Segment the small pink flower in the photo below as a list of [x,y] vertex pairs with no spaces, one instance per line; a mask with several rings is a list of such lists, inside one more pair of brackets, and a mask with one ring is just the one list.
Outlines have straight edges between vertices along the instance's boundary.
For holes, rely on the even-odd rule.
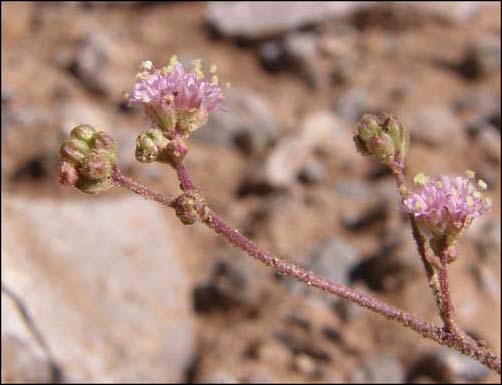
[[221,89],[218,84],[218,78],[214,74],[216,67],[211,67],[212,78],[208,80],[201,70],[200,60],[193,61],[193,69],[187,73],[174,55],[168,66],[157,70],[149,60],[141,64],[141,71],[137,75],[137,80],[128,96],[129,103],[143,105],[147,114],[157,126],[171,136],[176,132],[184,136],[206,123],[209,111],[221,109],[221,102],[224,97]]
[[[422,174],[415,176],[416,191],[410,193],[408,197],[404,200],[401,208],[404,212],[413,214],[417,220],[429,230],[438,239],[445,236],[454,241],[462,231],[469,226],[473,219],[488,211],[491,205],[490,198],[483,198],[481,193],[470,180],[474,177],[473,172],[467,171],[469,178],[457,177],[452,179],[443,175],[436,178],[429,178]],[[480,179],[477,184],[482,189],[486,189],[486,184]]]

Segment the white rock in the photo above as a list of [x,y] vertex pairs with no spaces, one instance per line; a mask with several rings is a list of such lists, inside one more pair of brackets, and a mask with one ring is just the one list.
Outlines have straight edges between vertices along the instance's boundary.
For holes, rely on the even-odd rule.
[[463,124],[456,115],[451,112],[448,108],[440,106],[426,106],[415,111],[411,111],[408,115],[403,113],[403,119],[405,119],[412,139],[416,139],[431,145],[443,145],[449,143],[456,143],[463,135]]
[[476,16],[480,9],[481,5],[485,5],[490,2],[470,1],[460,1],[455,2],[443,1],[434,2],[426,1],[419,1],[415,2],[396,2],[399,3],[403,3],[409,6],[415,7],[416,9],[425,11],[431,15],[451,23],[460,23],[469,21],[472,18]]
[[195,132],[193,136],[194,139],[220,145],[229,146],[237,145],[242,150],[249,154],[260,154],[264,152],[270,144],[276,140],[279,135],[279,126],[275,116],[265,100],[257,93],[249,89],[243,88],[230,88],[223,103],[226,111],[213,113],[209,118],[207,126]]
[[301,26],[308,24],[321,22],[330,18],[347,16],[367,2],[360,2],[356,3],[347,1],[331,2],[312,1],[284,2],[273,1],[269,2],[254,2],[238,1],[236,2],[209,2],[206,13],[206,18],[220,33],[230,37],[244,37],[250,39],[259,39],[272,35],[276,35]]
[[180,259],[162,212],[153,204],[135,197],[108,200],[92,197],[78,201],[58,201],[10,196],[5,203],[2,222],[9,231],[7,235],[2,231],[2,280],[16,291],[29,310],[52,351],[56,362],[62,369],[65,382],[124,382],[174,382],[182,380],[183,373],[192,353],[192,320],[190,316],[189,288]]
[[340,122],[334,114],[328,111],[323,110],[319,110],[307,116],[302,123],[302,130],[298,133],[282,138],[272,151],[265,161],[264,170],[266,181],[275,186],[287,187],[293,184],[296,180],[298,175],[312,158],[315,149],[319,148],[328,151],[333,152],[341,162],[350,161],[357,161],[358,156],[353,144],[352,136],[350,130]]
[[2,352],[2,383],[22,382],[33,383],[41,383],[52,382],[50,361],[43,349],[34,337],[22,316],[20,312],[28,310],[22,309],[16,306],[15,299],[11,296],[6,294],[9,289],[4,287],[2,282],[2,307],[1,314]]

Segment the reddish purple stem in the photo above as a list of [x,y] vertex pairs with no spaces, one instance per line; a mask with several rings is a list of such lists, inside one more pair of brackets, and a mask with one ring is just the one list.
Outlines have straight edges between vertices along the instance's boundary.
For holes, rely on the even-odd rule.
[[[390,320],[396,321],[420,334],[424,337],[453,348],[475,359],[484,365],[500,374],[501,365],[500,359],[485,347],[477,344],[473,341],[417,318],[412,314],[396,308],[380,300],[358,292],[346,286],[332,282],[327,279],[308,270],[303,267],[274,256],[262,250],[250,240],[228,225],[209,209],[205,217],[201,218],[206,225],[218,234],[222,236],[231,244],[283,275],[287,275],[318,289],[364,307],[377,313]],[[166,206],[173,207],[172,200],[159,193],[139,184],[124,176],[117,168],[111,176],[115,183],[147,198],[152,199]],[[183,164],[182,163],[176,169],[181,187],[184,191],[196,188]]]
[[160,204],[165,206],[172,207],[173,199],[169,198],[162,194],[158,192],[152,190],[146,186],[140,184],[122,174],[118,168],[113,168],[111,178],[116,185],[123,187],[143,197],[143,198],[153,200]]
[[191,180],[189,176],[186,168],[183,163],[181,163],[175,168],[180,184],[180,188],[184,191],[190,190],[195,188],[195,186]]
[[236,230],[229,226],[215,214],[211,212],[208,219],[205,223],[218,234],[222,235],[228,242],[252,256],[281,274],[292,277],[311,286],[359,305],[375,312],[390,320],[394,320],[415,331],[424,337],[453,348],[467,355],[476,359],[484,365],[500,374],[500,359],[489,351],[489,350],[448,331],[417,318],[413,314],[400,310],[377,299],[357,292],[343,285],[332,282],[300,266],[274,256],[262,250]]

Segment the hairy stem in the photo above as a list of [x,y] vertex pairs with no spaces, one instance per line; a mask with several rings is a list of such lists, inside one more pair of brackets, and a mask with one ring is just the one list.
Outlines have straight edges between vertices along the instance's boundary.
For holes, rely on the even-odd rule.
[[426,241],[419,228],[415,218],[412,214],[409,214],[408,217],[410,221],[412,229],[412,234],[416,244],[418,253],[420,257],[425,270],[429,285],[433,293],[439,311],[441,311],[441,300],[442,302],[440,291],[438,278],[436,273],[433,267],[429,261],[433,258],[428,251]]
[[[451,300],[447,270],[448,257],[446,245],[442,245],[439,258],[430,252],[425,238],[421,232],[415,217],[411,214],[408,215],[412,229],[412,234],[417,246],[417,250],[422,262],[431,289],[435,298],[440,317],[443,321],[444,327],[448,332],[456,336],[461,340],[468,340],[473,343],[477,344],[471,337],[467,336],[465,332],[457,325],[453,317],[453,305]],[[401,167],[392,170],[395,177],[397,188],[401,195],[402,199],[406,198],[407,191],[405,186],[404,169]],[[439,270],[437,274],[433,262]]]
[[448,277],[447,272],[447,265],[446,256],[443,250],[440,253],[440,263],[439,276],[438,274],[439,281],[441,300],[441,307],[440,311],[446,330],[453,332],[455,331],[455,324],[453,320],[453,307],[450,296],[449,287]]
[[[261,249],[251,241],[227,224],[208,208],[201,217],[201,221],[216,233],[222,236],[231,244],[273,269],[280,274],[292,277],[299,281],[328,293],[364,307],[389,319],[400,323],[404,326],[413,330],[425,338],[431,339],[442,345],[448,346],[475,359],[484,365],[500,374],[501,366],[500,359],[487,348],[421,319],[412,314],[397,308],[371,296],[358,292],[346,286],[331,281],[301,266],[275,256]],[[124,176],[119,170],[115,168],[112,178],[116,185],[126,188],[146,198],[151,199],[166,206],[173,207],[172,200]],[[195,188],[185,167],[179,165],[176,170],[181,185],[185,191]]]
[[178,178],[180,183],[180,188],[184,191],[190,190],[195,188],[194,184],[191,180],[188,174],[188,172],[186,168],[183,163],[180,163],[175,169]]
[[146,199],[152,200],[165,206],[172,207],[173,202],[174,200],[158,192],[152,190],[146,186],[140,184],[122,174],[120,170],[116,166],[112,172],[111,178],[115,185],[125,188],[141,196]]
[[471,337],[467,336],[456,323],[454,319],[454,309],[450,294],[447,268],[448,260],[448,246],[444,240],[440,245],[439,256],[439,262],[440,264],[438,276],[440,293],[441,299],[440,314],[444,324],[444,328],[449,332],[456,335],[462,339],[468,339],[473,341]]
[[[272,255],[261,249],[237,230],[229,226],[213,212],[209,211],[201,220],[216,233],[222,236],[231,244],[283,275],[287,275],[318,289],[364,307],[381,315],[390,320],[396,321],[425,337],[453,348],[477,360],[484,365],[500,374],[500,359],[484,347],[464,338],[460,334],[441,328],[419,319],[415,315],[396,308],[370,296],[358,292],[346,286],[332,282],[303,267]],[[188,181],[193,185],[187,170],[183,167],[183,176],[186,181],[179,181],[182,185]],[[416,226],[417,236],[421,246],[425,247],[425,241]],[[432,269],[425,257],[425,248],[423,248],[425,264],[423,265]],[[400,183],[404,183],[404,178],[401,171],[401,178],[398,179]]]
[[261,249],[236,230],[229,226],[215,214],[211,212],[205,222],[207,226],[223,237],[231,244],[283,275],[287,275],[318,289],[364,307],[385,317],[413,330],[424,337],[435,341],[440,344],[451,347],[477,360],[484,365],[500,374],[500,359],[487,349],[463,338],[459,335],[448,331],[419,319],[415,315],[396,308],[370,296],[358,292],[346,286],[332,282],[298,265],[272,255]]
[[[420,230],[415,218],[412,214],[408,214],[408,218],[410,222],[412,230],[412,235],[415,241],[418,253],[422,262],[425,271],[429,286],[431,289],[435,299],[439,312],[441,312],[442,305],[441,303],[442,299],[440,291],[438,277],[430,261],[433,260],[434,256],[430,254],[425,238]],[[402,199],[406,199],[406,189],[405,184],[404,169],[402,168],[396,168],[392,170],[395,178],[397,187]]]

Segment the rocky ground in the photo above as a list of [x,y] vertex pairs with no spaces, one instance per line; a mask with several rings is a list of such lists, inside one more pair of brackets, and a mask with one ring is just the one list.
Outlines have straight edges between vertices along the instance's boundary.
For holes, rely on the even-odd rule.
[[220,77],[232,84],[226,99],[227,112],[217,114],[192,138],[187,165],[213,209],[259,244],[278,255],[297,261],[328,277],[413,312],[430,321],[439,322],[405,219],[397,210],[397,196],[389,173],[356,153],[350,136],[355,123],[364,112],[397,111],[410,128],[413,143],[406,166],[409,179],[418,172],[461,174],[469,167],[487,182],[495,207],[466,232],[458,261],[451,266],[451,286],[459,324],[500,353],[500,5],[496,3],[416,3],[411,5],[335,3],[176,3],[160,5],[149,2],[2,3],[2,382],[165,381],[214,382],[493,382],[501,379],[472,361],[369,312],[321,294],[276,274],[224,243],[201,225],[182,226],[172,213],[120,190],[93,197],[59,186],[56,176],[58,142],[78,123],[88,123],[113,135],[120,145],[120,162],[125,173],[166,193],[177,194],[177,182],[171,170],[155,165],[141,165],[134,160],[134,138],[147,126],[140,113],[124,104],[120,96],[133,82],[137,65],[146,58],[161,66],[175,52],[184,63],[196,58],[218,65]]

